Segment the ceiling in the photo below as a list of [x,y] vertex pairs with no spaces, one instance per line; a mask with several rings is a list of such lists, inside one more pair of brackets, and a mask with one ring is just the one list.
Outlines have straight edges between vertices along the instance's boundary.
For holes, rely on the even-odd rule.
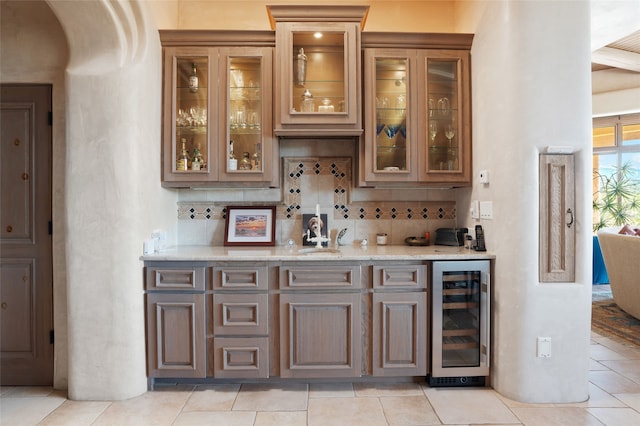
[[592,52],[592,71],[597,71],[612,68],[619,68],[640,73],[640,31],[636,31],[628,35],[604,46]]
[[640,0],[591,0],[591,16],[592,32],[591,36],[592,56],[592,71],[597,71],[615,68],[640,73]]

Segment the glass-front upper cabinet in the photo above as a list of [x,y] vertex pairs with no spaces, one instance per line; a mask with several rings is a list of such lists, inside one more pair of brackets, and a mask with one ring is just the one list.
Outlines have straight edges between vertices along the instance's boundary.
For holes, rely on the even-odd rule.
[[211,111],[211,71],[215,64],[215,57],[211,55],[210,49],[180,49],[167,48],[165,52],[164,109],[163,182],[187,182],[197,180],[207,180],[217,173],[216,165],[211,163],[210,128],[210,118],[215,116],[215,111]]
[[274,162],[271,126],[272,119],[271,106],[272,48],[220,48],[220,84],[223,92],[220,98],[221,124],[219,128],[219,140],[226,142],[219,144],[220,181],[270,181],[272,177],[272,167]]
[[[187,187],[248,186],[265,187],[278,186],[279,164],[277,160],[277,142],[273,134],[272,98],[273,46],[228,46],[234,34],[226,33],[222,34],[214,33],[208,38],[197,38],[198,34],[179,32],[162,32],[163,43],[185,43],[185,37],[190,42],[208,46],[164,46],[163,121],[163,164],[162,185],[168,187]],[[261,33],[256,35],[256,43],[264,43]],[[249,35],[237,42],[254,40]]]
[[419,91],[424,97],[419,119],[424,125],[422,129],[426,142],[420,155],[420,179],[424,181],[437,181],[455,184],[462,183],[471,184],[470,90],[469,73],[469,53],[458,51],[436,50],[419,52],[418,60],[424,73],[421,77],[422,90]]
[[415,96],[415,80],[416,50],[386,49],[366,49],[364,54],[365,72],[365,92],[368,96],[365,105],[365,135],[366,141],[361,158],[365,162],[363,170],[365,181],[388,182],[396,182],[417,181],[417,129],[415,122],[417,107]]
[[368,6],[267,6],[276,34],[276,80],[280,86],[276,88],[275,115],[275,134],[285,136],[307,135],[310,129],[317,135],[358,135],[362,133],[360,76],[361,72],[360,36],[361,25],[368,10]]

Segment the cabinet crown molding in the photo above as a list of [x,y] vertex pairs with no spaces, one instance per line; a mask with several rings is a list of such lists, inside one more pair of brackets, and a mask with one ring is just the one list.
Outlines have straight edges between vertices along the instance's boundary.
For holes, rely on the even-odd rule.
[[364,27],[370,6],[364,6],[348,5],[344,6],[340,5],[320,5],[316,6],[304,5],[267,5],[266,7],[272,29],[275,29],[277,22],[359,22],[361,31]]

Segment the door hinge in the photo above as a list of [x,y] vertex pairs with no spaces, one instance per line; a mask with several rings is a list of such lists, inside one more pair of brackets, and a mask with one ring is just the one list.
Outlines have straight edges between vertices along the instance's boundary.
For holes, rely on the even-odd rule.
[[53,121],[52,111],[49,111],[48,114],[48,125],[52,127]]
[[50,330],[50,344],[54,344],[54,330]]
[[52,235],[53,228],[52,221],[49,221],[48,224],[48,231],[49,235]]

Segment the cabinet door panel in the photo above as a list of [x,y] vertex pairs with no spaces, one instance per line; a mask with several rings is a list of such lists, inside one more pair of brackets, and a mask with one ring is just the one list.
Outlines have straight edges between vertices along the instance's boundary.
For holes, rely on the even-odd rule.
[[458,186],[471,184],[471,105],[469,97],[470,93],[470,56],[468,52],[449,50],[421,50],[418,54],[419,69],[421,74],[419,82],[419,94],[422,98],[418,120],[420,124],[420,139],[418,164],[420,173],[419,181],[430,183],[446,183]]
[[364,164],[360,169],[365,181],[380,182],[417,182],[417,146],[419,142],[416,121],[418,100],[417,95],[416,62],[416,51],[401,49],[364,49],[364,81],[365,93],[371,100],[365,103],[365,141],[360,161]]
[[574,155],[541,155],[539,168],[540,184],[540,215],[539,272],[541,282],[573,282],[575,278],[575,233],[576,227],[574,223],[575,209]]
[[[272,133],[272,66],[273,47],[230,47],[220,49],[219,74],[220,82],[219,117],[220,121],[218,138],[220,181],[235,182],[267,182],[276,184],[279,168],[277,144]],[[231,155],[231,146],[237,162],[237,167],[230,167],[228,160]],[[243,164],[243,153],[248,153],[250,165]]]
[[155,294],[147,294],[148,350],[148,372],[150,377],[206,377],[206,368],[204,306],[204,294]]
[[360,349],[360,294],[323,295],[319,294],[286,294],[281,296],[281,377],[357,377],[360,373],[361,354]]
[[[212,122],[217,116],[217,104],[211,100],[216,98],[215,75],[217,68],[217,54],[215,49],[195,47],[166,47],[164,51],[163,114],[163,169],[162,181],[167,186],[189,186],[192,182],[207,181],[214,181],[218,179],[218,170],[214,160],[215,152],[210,145]],[[202,162],[201,167],[193,167],[192,160],[198,150]],[[191,78],[195,71],[197,84],[193,86]],[[183,145],[186,157],[182,162]]]
[[373,346],[374,350],[373,363],[373,373],[377,376],[418,376],[426,374],[427,341],[426,302],[426,293],[377,293],[373,295],[374,322],[373,331]]

